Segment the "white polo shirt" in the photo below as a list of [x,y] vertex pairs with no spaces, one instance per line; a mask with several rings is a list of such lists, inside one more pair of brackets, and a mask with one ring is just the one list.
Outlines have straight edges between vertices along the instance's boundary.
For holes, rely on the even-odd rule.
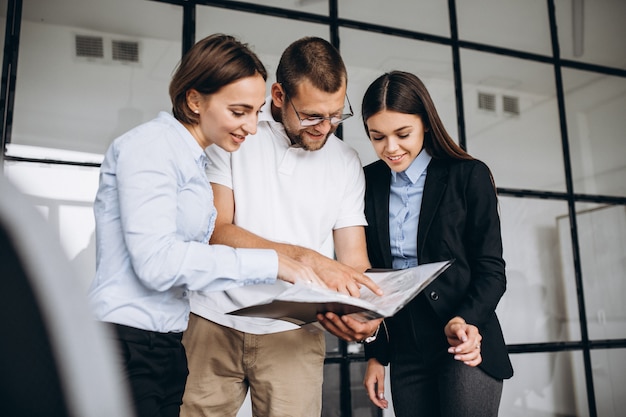
[[[339,228],[366,225],[364,213],[364,196],[365,182],[361,163],[355,150],[333,135],[319,151],[309,151],[292,147],[282,124],[271,118],[271,96],[260,112],[257,133],[247,138],[238,151],[229,154],[216,146],[211,146],[206,151],[210,161],[207,175],[212,182],[221,184],[233,189],[235,202],[235,224],[266,239],[303,246],[333,258],[332,231]],[[194,293],[191,298],[192,312],[222,325],[245,332],[259,334],[271,333],[298,328],[293,324],[279,320],[233,316],[226,313],[248,305],[256,304],[283,290],[288,284],[279,280],[275,285],[256,285],[252,288],[240,288],[223,292]]]

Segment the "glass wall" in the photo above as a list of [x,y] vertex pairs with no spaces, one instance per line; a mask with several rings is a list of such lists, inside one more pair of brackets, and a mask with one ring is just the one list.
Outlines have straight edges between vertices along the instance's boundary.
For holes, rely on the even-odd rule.
[[[206,6],[198,6],[196,10],[196,27],[195,38],[198,40],[213,33],[233,33],[233,21],[237,22],[236,36],[244,42],[249,44],[263,62],[268,72],[268,95],[270,86],[275,80],[275,74],[280,56],[285,48],[294,40],[304,36],[317,36],[329,40],[329,33],[328,26],[323,24],[306,22],[280,17],[235,11],[229,9]],[[277,37],[274,30],[259,30],[259,28],[280,28],[281,32],[290,34],[290,36]]]
[[626,141],[623,134],[626,130],[625,110],[626,106],[626,83],[622,77],[600,74],[592,72],[565,68],[563,72],[564,97],[568,116],[567,127],[569,138],[573,185],[575,193],[599,195],[626,196],[626,173],[624,163],[624,155],[626,155]]
[[[621,42],[626,36],[626,2],[611,0],[533,0],[393,1],[359,0],[170,1],[123,0],[0,0],[0,23],[12,28],[14,5],[22,8],[16,36],[0,35],[5,50],[17,55],[17,68],[7,65],[12,54],[3,54],[3,173],[28,194],[59,236],[60,243],[83,278],[78,285],[88,286],[93,274],[95,256],[92,205],[98,179],[98,166],[107,147],[117,135],[169,108],[168,82],[185,46],[215,31],[232,34],[251,45],[269,69],[268,94],[280,54],[291,41],[306,35],[321,36],[339,46],[349,71],[348,93],[356,115],[342,126],[341,137],[358,152],[364,165],[376,160],[360,117],[361,98],[369,83],[386,71],[397,69],[416,73],[424,81],[451,136],[491,168],[499,193],[508,289],[497,309],[512,356],[516,376],[504,383],[501,416],[617,416],[626,406],[626,397],[619,394],[624,382],[626,341],[626,237],[626,50]],[[328,335],[323,416],[394,416],[391,408],[382,412],[370,404],[361,385],[365,365],[360,344],[346,344]],[[239,416],[251,415],[246,405]]]
[[[467,141],[467,149],[471,154],[487,163],[493,172],[498,187],[564,192],[566,189],[562,146],[559,125],[559,117],[553,67],[547,64],[471,50],[461,50]],[[503,157],[508,154],[515,157]]]
[[[159,111],[170,107],[167,89],[172,71],[181,56],[181,36],[182,8],[161,3],[138,0],[107,2],[88,0],[77,2],[66,2],[70,10],[59,10],[65,2],[27,1],[23,3],[23,18],[21,27],[19,57],[11,143],[22,146],[70,150],[102,155],[115,137],[138,124],[154,117]],[[116,55],[119,49],[124,47],[133,53]],[[168,21],[174,24],[153,25],[153,21]]]

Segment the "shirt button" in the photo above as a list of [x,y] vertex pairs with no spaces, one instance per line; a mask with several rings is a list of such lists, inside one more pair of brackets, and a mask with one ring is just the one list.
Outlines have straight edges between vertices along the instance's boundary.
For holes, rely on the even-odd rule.
[[437,301],[439,298],[439,296],[436,291],[432,291],[430,294],[430,298],[435,301]]

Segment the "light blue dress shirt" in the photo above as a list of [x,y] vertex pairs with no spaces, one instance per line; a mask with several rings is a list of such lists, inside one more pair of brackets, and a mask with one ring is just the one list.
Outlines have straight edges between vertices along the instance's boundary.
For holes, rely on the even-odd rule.
[[187,328],[190,291],[218,291],[243,285],[275,282],[278,268],[277,253],[271,250],[253,249],[235,249],[225,246],[208,244],[216,218],[212,191],[205,172],[209,160],[203,150],[185,127],[167,112],[161,112],[156,119],[134,128],[114,141],[106,153],[100,172],[100,182],[94,205],[96,224],[96,275],[88,294],[96,319],[159,332],[180,332]]
[[432,158],[424,148],[405,171],[398,173],[392,171],[389,206],[389,223],[391,252],[393,260],[392,265],[394,269],[404,269],[418,265],[417,253],[417,234],[422,200],[428,165]]

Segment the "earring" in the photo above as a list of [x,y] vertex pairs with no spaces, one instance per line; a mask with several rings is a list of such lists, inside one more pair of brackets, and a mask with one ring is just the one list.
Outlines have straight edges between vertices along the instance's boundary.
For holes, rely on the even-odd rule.
[[194,112],[195,114],[199,114],[199,110],[197,109],[195,109]]

